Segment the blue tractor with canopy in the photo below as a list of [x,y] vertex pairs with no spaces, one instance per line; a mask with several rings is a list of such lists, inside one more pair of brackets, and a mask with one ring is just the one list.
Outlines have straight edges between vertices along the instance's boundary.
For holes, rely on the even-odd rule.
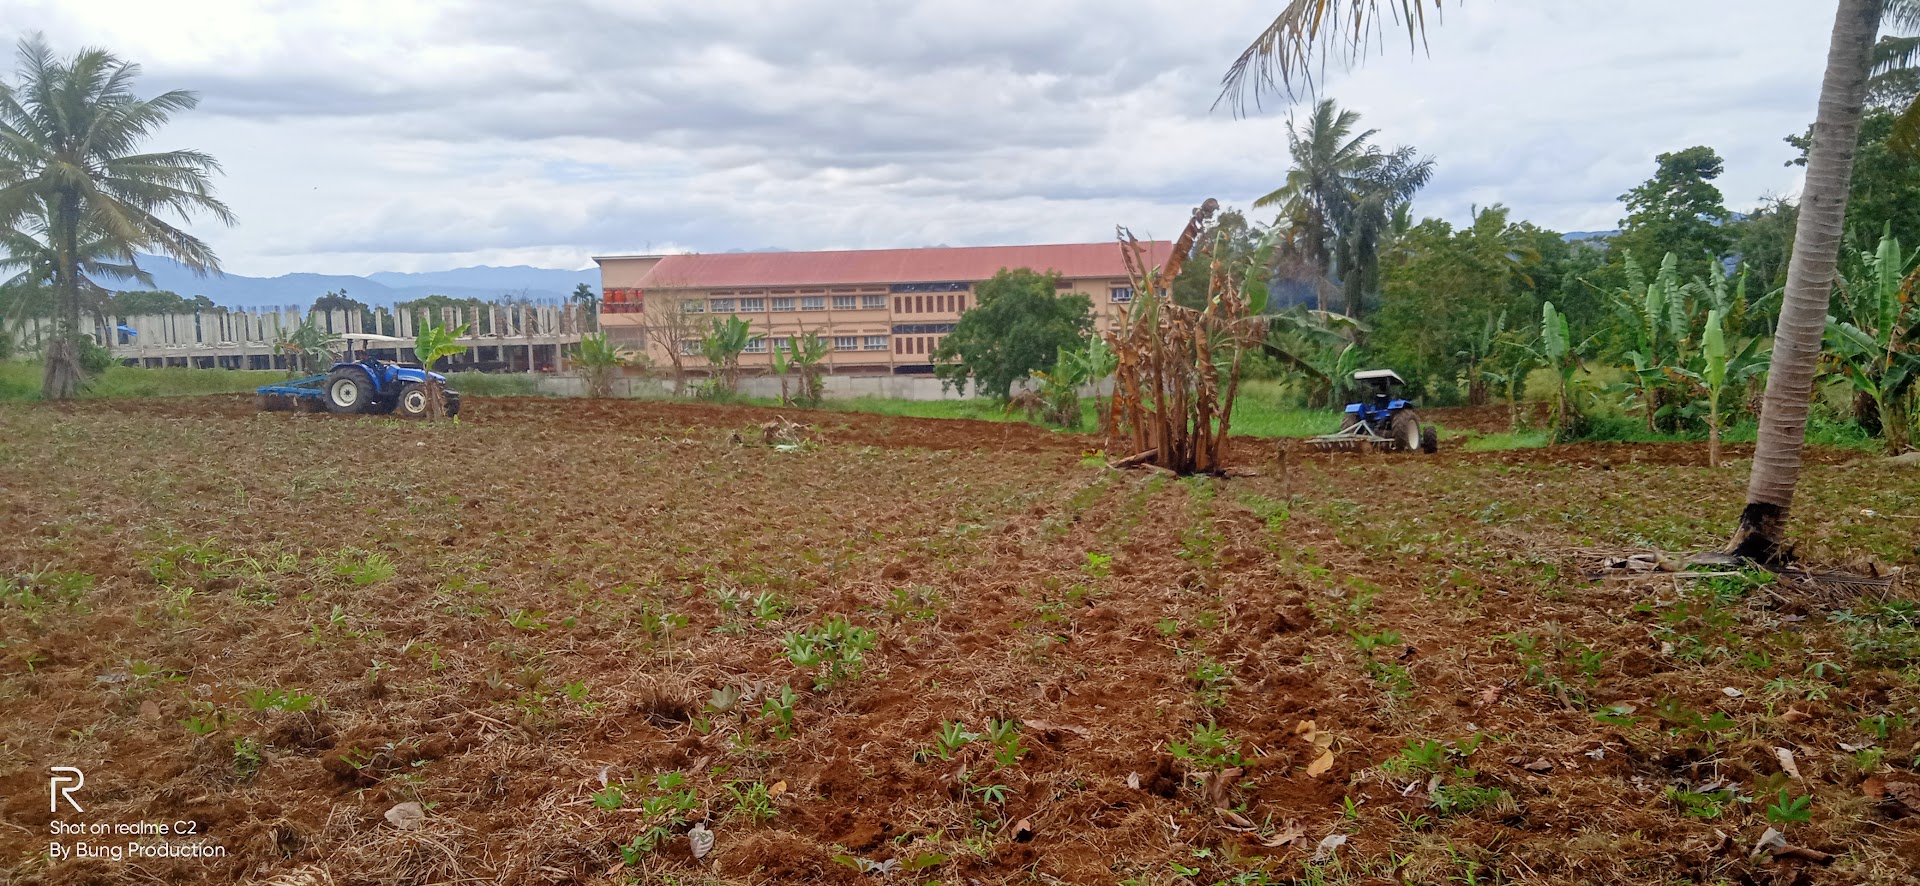
[[[263,386],[256,391],[259,408],[269,411],[325,411],[343,414],[395,414],[405,417],[425,417],[428,411],[426,383],[430,378],[445,389],[446,377],[415,364],[397,361],[400,348],[412,344],[410,339],[366,333],[352,333],[341,337],[346,346],[345,359],[334,363],[326,373]],[[444,389],[447,416],[457,416],[460,406],[460,394]],[[369,352],[393,350],[396,360],[381,359]]]
[[1389,451],[1433,453],[1437,451],[1437,427],[1421,421],[1411,401],[1401,396],[1405,383],[1393,370],[1378,369],[1355,372],[1352,377],[1353,387],[1359,399],[1346,405],[1342,417],[1342,426],[1339,432],[1312,438],[1310,442],[1317,449],[1332,451],[1371,449]]

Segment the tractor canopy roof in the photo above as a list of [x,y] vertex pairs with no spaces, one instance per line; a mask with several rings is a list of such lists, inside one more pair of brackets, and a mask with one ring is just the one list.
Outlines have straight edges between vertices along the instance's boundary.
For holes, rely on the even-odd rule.
[[369,333],[346,333],[340,337],[345,340],[369,342],[387,342],[391,343],[412,342],[413,339]]
[[1365,370],[1355,372],[1352,377],[1356,381],[1364,381],[1381,380],[1396,384],[1405,384],[1404,380],[1391,370],[1383,369]]

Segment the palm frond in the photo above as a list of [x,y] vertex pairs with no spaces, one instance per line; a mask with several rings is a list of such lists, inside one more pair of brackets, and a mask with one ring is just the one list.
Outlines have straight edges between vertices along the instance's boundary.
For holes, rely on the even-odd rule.
[[[1266,98],[1283,96],[1292,99],[1298,86],[1311,91],[1317,76],[1322,76],[1329,57],[1349,66],[1371,52],[1377,42],[1384,45],[1387,21],[1406,30],[1410,51],[1420,51],[1425,45],[1428,0],[1290,0],[1280,13],[1237,58],[1223,77],[1221,91],[1213,106],[1228,104],[1237,116],[1246,113],[1249,102],[1257,110]],[[1438,19],[1443,0],[1430,0]]]

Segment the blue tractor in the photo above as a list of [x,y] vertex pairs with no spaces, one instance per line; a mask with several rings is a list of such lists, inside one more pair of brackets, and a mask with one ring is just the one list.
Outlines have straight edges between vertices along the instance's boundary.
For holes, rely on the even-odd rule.
[[1411,401],[1400,396],[1404,381],[1392,370],[1364,370],[1354,373],[1352,378],[1359,401],[1345,405],[1340,432],[1312,438],[1311,443],[1318,449],[1329,451],[1372,449],[1390,451],[1433,453],[1437,451],[1437,427],[1420,421]]
[[443,387],[447,416],[456,416],[460,408],[460,394],[444,389],[446,378],[416,365],[387,361],[365,353],[379,344],[391,345],[397,357],[399,346],[411,340],[357,332],[343,337],[348,350],[344,360],[334,363],[327,373],[259,387],[256,392],[259,408],[270,411],[302,410],[352,414],[396,414],[406,417],[424,417],[429,409],[425,383],[430,377]]

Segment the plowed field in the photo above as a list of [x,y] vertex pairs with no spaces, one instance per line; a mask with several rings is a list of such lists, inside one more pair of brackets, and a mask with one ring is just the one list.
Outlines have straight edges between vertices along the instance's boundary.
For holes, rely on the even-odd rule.
[[[1920,611],[1893,592],[1814,592],[1756,575],[1602,571],[1612,557],[1708,549],[1723,539],[1743,498],[1744,464],[1708,469],[1703,445],[1585,445],[1512,452],[1323,456],[1242,440],[1235,452],[1258,475],[1218,481],[1112,469],[1085,455],[1100,442],[1026,426],[679,404],[474,398],[457,425],[254,411],[242,397],[0,406],[0,883],[507,883],[1912,883],[1920,862]],[[1881,573],[1920,561],[1920,470],[1850,453],[1813,452],[1794,522],[1804,557]],[[812,424],[804,443],[767,443],[760,426],[780,415]],[[50,766],[85,773],[69,801],[50,791]],[[167,824],[167,835],[114,836],[141,821]]]

